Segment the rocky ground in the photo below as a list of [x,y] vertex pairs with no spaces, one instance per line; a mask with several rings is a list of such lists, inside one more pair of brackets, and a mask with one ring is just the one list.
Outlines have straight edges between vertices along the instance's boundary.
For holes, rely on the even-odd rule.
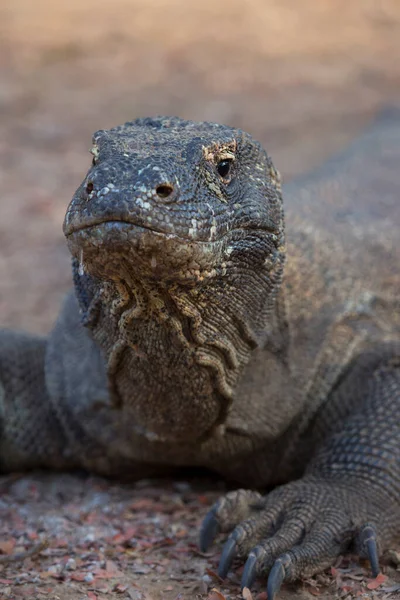
[[[287,180],[316,165],[343,146],[361,130],[381,107],[400,104],[400,5],[397,0],[364,1],[318,0],[226,0],[191,3],[179,0],[69,0],[67,4],[50,0],[0,0],[0,324],[42,333],[48,332],[70,281],[69,260],[60,228],[66,205],[88,167],[91,132],[148,114],[177,114],[187,118],[216,120],[245,128],[263,142]],[[171,600],[237,598],[238,569],[227,582],[220,582],[214,573],[218,558],[218,545],[209,556],[201,556],[196,547],[197,528],[203,514],[221,491],[219,482],[188,478],[184,481],[142,482],[135,486],[124,486],[81,475],[34,474],[1,479],[0,597],[72,600],[136,599]],[[400,598],[395,568],[397,554],[391,553],[386,576],[371,582],[364,567],[343,558],[330,573],[282,591],[281,598]],[[8,563],[6,557],[22,551],[35,553],[22,562]]]

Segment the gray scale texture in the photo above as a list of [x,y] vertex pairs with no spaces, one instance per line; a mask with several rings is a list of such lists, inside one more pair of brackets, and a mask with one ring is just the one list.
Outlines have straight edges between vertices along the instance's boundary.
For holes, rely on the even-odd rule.
[[367,555],[376,573],[378,556],[400,533],[400,248],[400,114],[388,110],[348,149],[316,171],[282,188],[279,173],[262,147],[246,133],[219,124],[189,122],[171,116],[142,119],[93,135],[93,163],[68,208],[63,227],[72,256],[75,288],[66,299],[53,330],[47,339],[4,330],[0,332],[0,464],[3,472],[39,467],[63,469],[81,467],[104,475],[134,478],[170,472],[182,466],[205,466],[249,489],[273,489],[267,496],[244,488],[221,499],[207,516],[201,532],[201,547],[207,549],[218,532],[229,532],[219,571],[225,576],[234,557],[247,558],[242,585],[250,585],[257,574],[269,574],[269,598],[273,598],[282,581],[314,573],[332,564],[338,554],[354,545],[362,557]]

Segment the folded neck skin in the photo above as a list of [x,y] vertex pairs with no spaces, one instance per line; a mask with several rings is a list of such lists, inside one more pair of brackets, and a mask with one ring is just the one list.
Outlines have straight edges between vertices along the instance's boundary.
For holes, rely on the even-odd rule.
[[[166,119],[160,126],[140,120],[113,130],[95,133],[93,165],[70,205],[65,220],[64,229],[74,261],[74,280],[84,322],[106,357],[108,378],[113,406],[124,412],[137,431],[151,440],[197,442],[208,437],[225,423],[240,377],[254,350],[264,346],[271,334],[277,295],[282,277],[284,258],[283,216],[279,177],[267,155],[250,137],[236,130],[204,124],[204,132],[200,138],[188,129],[186,137],[179,131],[179,144],[175,143],[175,128],[187,122]],[[163,141],[156,155],[152,136]]]

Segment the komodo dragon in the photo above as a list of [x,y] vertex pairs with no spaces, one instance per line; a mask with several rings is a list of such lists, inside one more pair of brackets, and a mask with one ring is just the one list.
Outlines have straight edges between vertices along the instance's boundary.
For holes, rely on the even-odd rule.
[[272,600],[283,581],[308,576],[332,564],[339,553],[352,549],[369,559],[374,576],[379,572],[378,556],[400,533],[400,362],[399,260],[400,114],[386,114],[343,154],[285,189],[286,224],[285,228],[279,175],[263,148],[243,131],[212,123],[198,123],[167,117],[139,119],[94,135],[91,167],[68,208],[63,228],[73,259],[74,292],[68,296],[55,327],[47,339],[5,330],[0,334],[1,465],[3,472],[38,467],[65,468],[82,467],[105,475],[141,477],[181,466],[203,466],[251,489],[275,489],[265,496],[247,489],[229,493],[212,507],[201,528],[200,547],[207,550],[218,532],[231,532],[222,553],[219,573],[225,577],[235,556],[247,560],[241,585],[250,586],[257,575],[268,574],[268,599]]

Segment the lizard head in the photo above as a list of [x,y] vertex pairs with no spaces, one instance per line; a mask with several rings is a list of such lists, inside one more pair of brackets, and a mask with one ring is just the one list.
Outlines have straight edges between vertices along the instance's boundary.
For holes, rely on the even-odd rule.
[[66,213],[64,229],[72,253],[87,266],[89,272],[103,278],[121,276],[121,258],[128,259],[141,278],[164,278],[170,281],[195,282],[207,275],[207,271],[220,266],[228,258],[231,239],[243,238],[249,230],[264,231],[279,246],[282,240],[282,217],[280,197],[277,193],[278,175],[266,153],[249,135],[229,127],[210,123],[196,123],[175,118],[137,119],[108,131],[99,131],[93,136],[92,166],[75,195]]
[[[92,165],[68,208],[63,228],[74,260],[74,274],[77,293],[86,321],[93,330],[107,328],[107,336],[97,334],[108,355],[110,379],[120,379],[134,360],[158,365],[165,378],[153,376],[153,387],[165,397],[168,384],[173,396],[184,395],[179,412],[186,423],[186,435],[193,435],[194,427],[188,427],[190,398],[194,396],[214,398],[208,403],[203,401],[202,415],[191,414],[197,437],[225,418],[237,379],[253,348],[262,343],[266,320],[281,279],[284,259],[284,227],[279,175],[265,151],[251,136],[237,129],[212,123],[197,123],[172,117],[142,118],[112,129],[99,131],[93,136]],[[108,310],[107,323],[93,325],[88,316],[95,301],[103,303],[103,316]],[[119,381],[117,395],[127,397],[128,383]],[[150,384],[140,381],[135,386],[143,389]],[[181,380],[177,385],[170,382],[172,376]],[[124,350],[116,357],[116,345]],[[130,364],[127,354],[136,356]],[[181,423],[176,430],[184,431]]]

